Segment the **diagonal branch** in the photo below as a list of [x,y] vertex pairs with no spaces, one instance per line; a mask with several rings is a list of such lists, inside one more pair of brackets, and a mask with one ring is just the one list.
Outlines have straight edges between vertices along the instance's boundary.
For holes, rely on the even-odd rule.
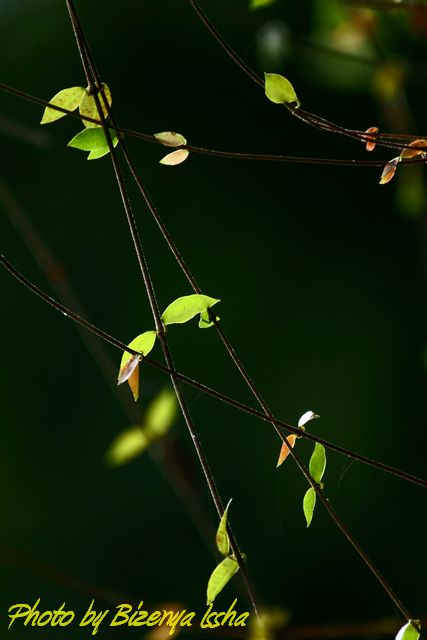
[[[147,262],[143,250],[142,245],[121,170],[112,141],[110,131],[104,116],[99,94],[101,93],[104,104],[108,106],[102,89],[102,85],[99,78],[72,0],[65,0],[72,25],[89,89],[93,94],[98,113],[108,144],[116,180],[118,185],[128,225],[149,301],[157,334],[161,345],[166,364],[170,371],[171,381],[186,424],[191,437],[212,498],[219,516],[223,517],[224,507],[212,473],[190,413],[178,379],[168,344]],[[230,529],[230,543],[235,557],[241,571],[254,612],[258,612],[254,591],[247,572],[243,557],[234,535]],[[114,127],[115,123],[110,110],[109,116]]]

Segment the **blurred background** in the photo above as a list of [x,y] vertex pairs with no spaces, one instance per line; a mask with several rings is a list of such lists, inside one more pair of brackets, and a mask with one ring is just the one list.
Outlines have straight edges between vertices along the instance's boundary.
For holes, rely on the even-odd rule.
[[[307,409],[322,416],[307,429],[343,446],[421,476],[426,477],[426,273],[427,205],[424,166],[401,167],[390,185],[378,186],[381,168],[298,165],[216,159],[193,154],[178,168],[157,163],[168,149],[129,138],[131,154],[160,213],[205,294],[222,299],[217,308],[224,329],[277,417],[294,424]],[[0,489],[1,499],[0,578],[1,626],[6,630],[8,606],[42,599],[44,609],[65,605],[83,613],[94,596],[99,609],[142,600],[151,609],[166,600],[203,613],[207,580],[218,559],[212,547],[217,520],[183,420],[179,416],[165,437],[131,462],[112,469],[104,457],[117,433],[140,422],[149,403],[168,381],[162,373],[141,365],[141,399],[134,405],[128,388],[114,389],[121,352],[94,340],[85,345],[72,322],[38,300],[3,271],[1,275],[2,327]],[[70,117],[40,128],[43,108],[2,92],[0,111],[1,162],[0,195],[2,252],[34,282],[58,298],[51,279],[99,326],[126,343],[153,324],[108,157],[87,164],[84,153],[65,145],[82,127]],[[106,2],[76,3],[102,77],[111,88],[116,118],[121,125],[148,133],[178,130],[191,144],[224,150],[331,158],[388,160],[397,153],[382,148],[368,155],[360,142],[314,130],[267,101],[262,91],[235,66],[208,33],[187,2]],[[381,635],[380,619],[400,620],[395,608],[319,504],[308,530],[301,507],[306,484],[290,459],[277,471],[279,440],[270,426],[189,388],[184,391],[223,499],[234,498],[229,515],[261,603],[282,609],[289,624],[282,637],[326,637],[323,625],[353,624],[354,632],[336,632],[336,637],[357,637],[360,623],[375,621],[366,638]],[[427,9],[371,9],[328,0],[262,2],[202,0],[203,8],[227,40],[255,71],[281,73],[292,81],[304,108],[346,127],[423,135],[426,107]],[[331,503],[416,617],[426,616],[425,498],[422,489],[330,452],[324,481]],[[1,82],[48,100],[60,89],[85,83],[64,2],[49,0],[1,0]],[[170,327],[168,335],[178,370],[247,403],[256,406],[212,329],[200,332],[196,322]],[[161,309],[190,290],[129,177],[128,186]],[[215,608],[225,610],[236,596],[241,611],[249,607],[238,575],[218,597]],[[37,249],[52,253],[48,279],[27,246],[37,232]],[[144,637],[144,631],[102,627],[97,637]],[[9,637],[44,635],[42,630],[13,625]],[[90,631],[72,626],[48,634],[84,638]],[[298,453],[308,462],[313,444],[298,440]],[[158,344],[151,356],[163,360]]]

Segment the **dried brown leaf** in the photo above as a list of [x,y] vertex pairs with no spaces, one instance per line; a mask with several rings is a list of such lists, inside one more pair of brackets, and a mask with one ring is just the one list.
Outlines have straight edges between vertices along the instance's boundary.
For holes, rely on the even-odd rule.
[[280,452],[278,461],[277,466],[278,468],[285,461],[288,456],[290,452],[290,449],[287,443],[288,442],[291,448],[292,447],[293,448],[295,444],[297,438],[296,434],[291,434],[287,437],[287,441],[283,442]]
[[380,185],[386,184],[391,181],[396,171],[397,166],[400,160],[400,157],[396,157],[387,163],[384,168],[379,182]]
[[364,132],[370,136],[370,137],[371,138],[366,141],[366,150],[369,152],[373,151],[376,145],[376,139],[378,132],[379,134],[379,129],[376,127],[370,127]]
[[[427,139],[418,139],[411,142],[408,147],[403,150],[400,156],[401,159],[409,159],[424,155],[425,151],[422,150],[427,148]],[[411,148],[415,146],[417,148]]]

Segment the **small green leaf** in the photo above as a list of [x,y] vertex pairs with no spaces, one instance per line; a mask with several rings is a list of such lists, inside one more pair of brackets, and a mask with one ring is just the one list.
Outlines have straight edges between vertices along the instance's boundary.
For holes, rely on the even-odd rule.
[[150,445],[151,441],[141,426],[135,426],[124,430],[115,437],[105,455],[106,461],[110,466],[119,466],[127,463],[142,453]]
[[274,103],[279,104],[284,104],[298,108],[300,104],[299,100],[291,83],[281,75],[272,73],[265,73],[265,93],[268,99]]
[[198,314],[206,314],[208,309],[220,301],[205,295],[199,294],[191,294],[193,295],[184,296],[177,299],[168,306],[162,315],[161,319],[165,325],[174,324],[179,324],[187,322]]
[[275,0],[250,0],[250,4],[249,7],[251,10],[255,10],[261,8],[267,7],[272,5],[277,1]]
[[198,323],[199,328],[208,328],[212,326],[213,324],[209,317],[209,313],[206,311],[200,314],[199,325]]
[[[87,158],[88,160],[97,159],[109,153],[109,147],[103,128],[97,127],[96,128],[84,129],[71,139],[67,146],[90,152]],[[118,138],[114,130],[109,129],[114,148],[118,143]]]
[[207,605],[211,604],[233,576],[237,573],[239,566],[236,560],[232,557],[227,557],[220,563],[217,566],[212,573],[209,580],[207,590]]
[[[121,384],[127,380],[133,394],[135,401],[139,398],[139,367],[137,366],[133,367],[134,362],[139,363],[139,358],[128,352],[124,352],[121,361],[118,378],[118,384]],[[135,338],[128,346],[132,349],[139,352],[143,356],[148,355],[154,346],[157,335],[155,331],[147,331]],[[129,375],[127,375],[130,366],[132,369]]]
[[183,146],[187,145],[187,141],[185,137],[178,133],[174,132],[162,132],[156,133],[154,135],[156,139],[166,146],[176,147]]
[[161,438],[168,432],[174,421],[177,414],[178,406],[175,394],[170,387],[166,387],[157,394],[150,403],[143,417],[141,425],[134,426],[126,429],[119,433],[114,439],[107,451],[105,456],[107,464],[111,466],[119,466],[127,463],[141,454],[155,442]]
[[231,498],[225,509],[220,522],[217,532],[216,537],[216,541],[217,547],[219,551],[224,557],[228,557],[230,553],[230,543],[228,534],[227,529],[227,519],[228,509],[231,502]]
[[316,502],[316,494],[313,488],[311,486],[307,491],[304,497],[303,502],[303,509],[307,524],[307,527],[309,527],[311,523]]
[[316,442],[314,450],[309,463],[309,468],[311,477],[318,483],[320,483],[326,468],[326,454],[324,446],[321,444]]
[[[203,329],[211,327],[214,323],[210,319],[208,311],[207,311],[200,313],[200,318],[198,324],[199,328]],[[220,317],[216,315],[216,322],[220,321]]]
[[158,163],[169,166],[175,166],[180,164],[186,160],[190,152],[186,149],[179,149],[175,151],[168,154],[162,158]]
[[178,413],[178,406],[176,396],[174,392],[170,387],[166,387],[156,395],[149,405],[144,416],[144,422],[146,430],[150,437],[157,438],[161,437],[169,430],[176,418]]
[[[80,103],[79,108],[80,115],[88,117],[99,121],[99,115],[96,103],[93,95],[89,95],[86,90]],[[109,88],[104,82],[102,85],[108,105],[111,106],[112,102],[112,96]],[[100,91],[98,94],[104,117],[107,117],[108,111],[105,105]],[[86,128],[91,128],[98,127],[101,125],[83,120],[83,123]]]
[[[49,102],[52,104],[66,109],[73,112],[79,105],[85,94],[85,89],[82,87],[72,87],[59,91]],[[47,124],[66,116],[68,114],[46,107],[40,124]]]
[[420,626],[420,620],[411,620],[401,628],[396,636],[395,640],[418,640],[420,636],[419,632],[416,630],[412,624],[413,622]]
[[[156,340],[157,335],[155,331],[151,330],[152,331],[147,331],[139,335],[128,344],[127,346],[135,351],[138,351],[141,355],[145,356],[149,354],[153,348]],[[126,351],[123,354],[120,366],[120,371],[128,361],[133,357],[132,354]]]

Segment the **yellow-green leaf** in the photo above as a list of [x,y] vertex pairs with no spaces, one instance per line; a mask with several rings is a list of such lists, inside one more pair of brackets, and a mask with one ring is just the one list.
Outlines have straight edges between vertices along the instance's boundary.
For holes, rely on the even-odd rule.
[[[80,115],[95,119],[99,121],[99,115],[96,103],[93,95],[89,95],[86,90],[80,103],[79,108]],[[112,96],[109,88],[104,82],[102,85],[105,97],[110,108],[112,102]],[[104,117],[107,117],[108,112],[100,91],[97,95],[98,95]],[[84,126],[88,128],[98,127],[102,125],[83,120]]]
[[166,387],[156,395],[149,405],[144,416],[144,423],[147,433],[153,438],[158,438],[162,436],[169,430],[176,418],[178,413],[178,405],[175,393],[170,387]]
[[318,483],[320,483],[324,473],[326,466],[326,454],[324,446],[321,444],[316,442],[314,450],[309,463],[309,468],[311,477]]
[[111,466],[119,466],[127,463],[142,453],[150,445],[151,441],[144,430],[142,426],[134,426],[124,430],[115,437],[105,455],[107,464]]
[[297,108],[300,106],[299,100],[291,83],[284,77],[278,74],[270,73],[265,73],[265,93],[268,99],[274,103],[279,104],[283,104]]
[[156,133],[154,135],[156,139],[166,146],[176,147],[183,146],[187,145],[187,141],[185,137],[178,133],[174,132],[162,132]]
[[[82,87],[72,87],[59,91],[49,102],[52,104],[61,107],[70,111],[74,111],[80,104],[85,94],[85,89]],[[41,120],[41,124],[46,124],[57,120],[67,115],[66,113],[47,107],[46,107]]]
[[[134,359],[136,359],[137,365],[139,360],[138,356],[134,356],[128,352],[124,352],[121,361],[118,378],[118,384],[122,384],[124,381],[128,380],[130,386],[135,400],[136,401],[139,395],[139,376],[138,379],[138,384],[135,384],[137,378],[135,377],[131,379],[130,376],[135,376],[135,371],[137,370],[134,366],[129,376],[125,377],[128,371],[128,367],[133,365]],[[147,331],[135,338],[128,346],[135,351],[139,352],[143,356],[148,355],[154,346],[157,335],[155,331]]]
[[412,623],[414,623],[418,626],[420,626],[420,620],[411,620],[401,628],[396,636],[395,640],[418,640],[420,636],[419,632],[415,629]]
[[219,551],[224,557],[228,557],[230,553],[230,543],[228,534],[227,529],[227,519],[228,509],[231,502],[231,498],[225,509],[220,522],[217,532],[216,537],[216,541],[217,547]]
[[190,152],[186,149],[179,149],[175,151],[168,154],[162,158],[158,163],[169,166],[175,166],[180,164],[186,160]]
[[[108,144],[103,128],[92,128],[88,129],[84,129],[71,139],[67,146],[90,152],[87,158],[89,160],[97,159],[108,154],[110,150]],[[118,143],[118,138],[114,130],[110,129],[109,130],[114,148]]]
[[307,527],[309,527],[311,523],[316,502],[316,494],[313,488],[311,486],[307,491],[304,497],[303,502],[303,509],[307,524]]
[[[169,430],[176,418],[178,406],[175,394],[170,387],[166,387],[157,394],[150,403],[143,417],[141,425],[134,426],[124,430],[116,436],[108,449],[106,453],[106,462],[111,466],[117,466],[125,464],[141,454],[155,442],[165,435]],[[132,358],[128,361],[132,362]]]
[[277,0],[250,0],[249,9],[253,10],[266,7],[273,5],[276,1]]
[[177,299],[168,306],[162,315],[161,319],[165,325],[172,324],[178,324],[187,322],[198,314],[206,314],[207,310],[220,301],[219,299],[215,299],[205,295],[199,294],[191,294],[193,295],[184,296]]
[[233,576],[235,575],[239,568],[237,561],[232,557],[228,557],[223,560],[214,570],[209,579],[207,590],[207,605],[211,604]]
[[[201,312],[199,321],[198,326],[203,329],[211,327],[215,323],[210,319],[208,311],[206,311],[202,313]],[[216,315],[216,322],[220,321],[220,317]]]

